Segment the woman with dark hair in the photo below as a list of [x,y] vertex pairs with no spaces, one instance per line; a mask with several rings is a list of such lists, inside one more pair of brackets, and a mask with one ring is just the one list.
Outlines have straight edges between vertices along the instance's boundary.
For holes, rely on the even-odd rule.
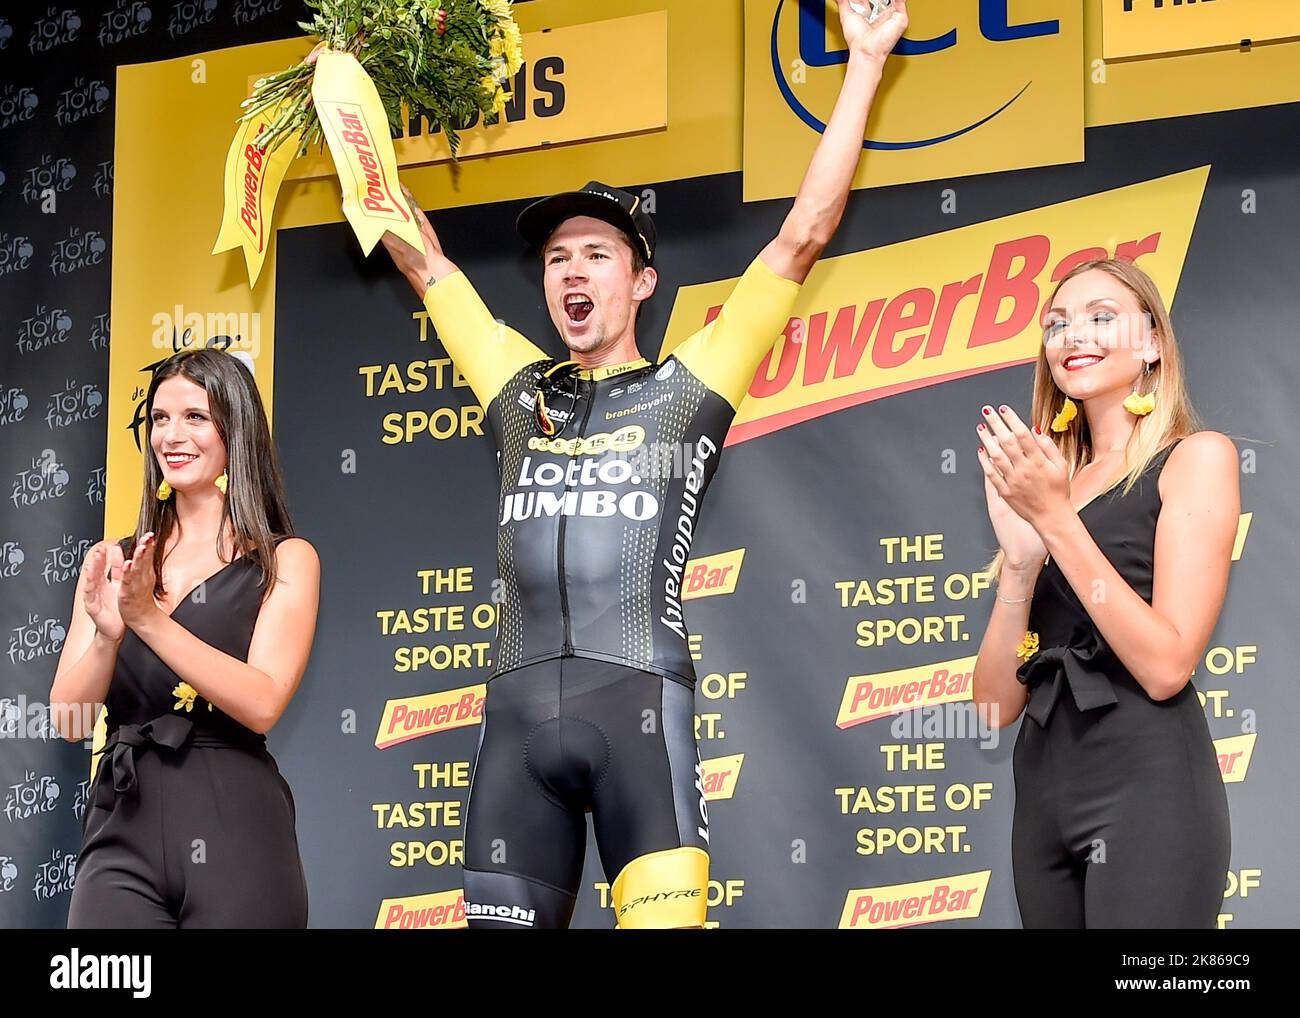
[[315,630],[319,590],[319,560],[311,543],[294,535],[266,416],[252,373],[235,356],[201,349],[171,356],[154,375],[147,394],[144,492],[136,531],[130,539],[97,543],[87,554],[75,591],[74,610],[51,691],[51,708],[62,736],[75,743],[90,736],[98,703],[106,706],[107,737],[83,822],[83,839],[68,919],[69,928],[306,926],[308,896],[296,838],[293,795],[266,748],[265,734],[285,711],[306,667]]
[[1236,449],[1224,434],[1199,429],[1185,389],[1178,347],[1159,291],[1147,274],[1126,260],[1102,259],[1080,264],[1064,275],[1047,303],[1034,384],[1031,430],[1008,406],[984,406],[977,431],[989,513],[1001,549],[991,568],[999,586],[973,675],[973,699],[987,722],[1004,727],[1025,713],[1012,755],[1016,788],[1011,863],[1024,927],[1214,927],[1222,904],[1231,849],[1227,798],[1202,706],[1190,677],[1215,627],[1225,595],[1240,511]]

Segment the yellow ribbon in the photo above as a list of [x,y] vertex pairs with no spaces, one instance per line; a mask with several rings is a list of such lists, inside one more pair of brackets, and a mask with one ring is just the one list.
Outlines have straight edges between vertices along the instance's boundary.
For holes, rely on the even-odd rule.
[[335,164],[343,193],[343,210],[367,255],[386,231],[391,231],[419,250],[424,250],[418,227],[398,185],[396,156],[389,133],[388,122],[376,88],[354,55],[325,49],[318,58],[312,84],[313,102]]
[[224,177],[224,210],[218,235],[212,251],[214,255],[239,246],[243,250],[251,288],[258,278],[272,234],[271,221],[277,193],[300,142],[298,134],[291,135],[277,148],[261,151],[253,143],[275,118],[279,108],[272,108],[239,124],[227,156]]
[[[386,231],[390,230],[419,250],[424,246],[414,217],[399,188],[395,154],[384,110],[375,85],[353,55],[323,48],[316,62],[312,85],[312,100],[336,167],[343,194],[342,209],[367,255]],[[274,107],[240,124],[228,153],[224,181],[224,212],[213,255],[239,246],[243,249],[251,287],[256,284],[272,234],[272,216],[278,191],[301,142],[301,132],[288,133],[280,145],[261,152],[253,142],[274,120],[280,109]]]

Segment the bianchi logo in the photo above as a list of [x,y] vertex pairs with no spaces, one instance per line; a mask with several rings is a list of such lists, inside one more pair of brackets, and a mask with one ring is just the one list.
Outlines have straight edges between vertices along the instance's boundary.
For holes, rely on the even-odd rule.
[[670,359],[664,362],[655,373],[655,378],[662,381],[668,379],[674,373],[676,362]]
[[518,906],[474,903],[466,902],[465,907],[467,920],[487,920],[508,923],[525,927],[532,927],[536,920],[536,910]]

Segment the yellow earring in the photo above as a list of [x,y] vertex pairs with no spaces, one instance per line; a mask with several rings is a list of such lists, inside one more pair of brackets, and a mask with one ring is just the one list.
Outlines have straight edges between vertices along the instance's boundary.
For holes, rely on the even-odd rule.
[[1073,401],[1067,396],[1061,409],[1056,415],[1050,424],[1050,429],[1055,432],[1064,432],[1077,415],[1077,408]]
[[214,480],[214,484],[218,487],[223,494],[227,494],[228,484],[228,475],[224,470],[221,475]]
[[173,489],[167,481],[163,480],[157,488],[156,496],[159,501],[166,501],[171,495]]
[[[1136,383],[1133,392],[1125,398],[1122,405],[1127,410],[1136,416],[1144,416],[1152,412],[1155,406],[1155,389],[1151,393],[1139,394],[1140,383]],[[1147,362],[1144,377],[1150,375],[1151,371],[1150,362]]]

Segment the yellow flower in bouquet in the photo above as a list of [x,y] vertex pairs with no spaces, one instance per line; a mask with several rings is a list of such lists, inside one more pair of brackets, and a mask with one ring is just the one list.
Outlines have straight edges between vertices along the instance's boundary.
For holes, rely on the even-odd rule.
[[523,64],[522,37],[519,27],[512,21],[498,24],[500,32],[492,37],[490,45],[491,55],[495,58],[504,58],[507,76],[513,76]]

